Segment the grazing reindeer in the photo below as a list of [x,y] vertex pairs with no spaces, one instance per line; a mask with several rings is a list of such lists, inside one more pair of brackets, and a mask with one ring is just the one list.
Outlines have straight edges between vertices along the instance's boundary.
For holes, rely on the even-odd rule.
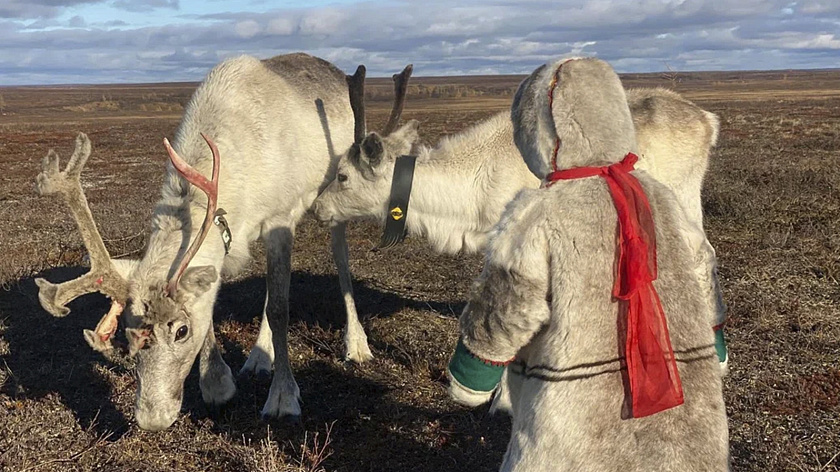
[[[475,252],[484,249],[490,229],[498,222],[506,204],[522,189],[538,187],[540,181],[529,171],[518,149],[509,112],[502,112],[460,133],[443,138],[436,146],[419,148],[405,225],[408,234],[426,238],[435,250],[446,253]],[[676,93],[663,89],[634,89],[626,92],[633,119],[641,158],[638,165],[675,192],[681,205],[687,212],[691,230],[686,235],[695,254],[697,274],[708,289],[709,302],[716,307],[719,323],[723,322],[725,308],[717,282],[714,250],[704,235],[700,188],[708,166],[709,155],[718,138],[719,121],[715,115],[701,109]],[[316,218],[334,224],[354,219],[385,219],[396,158],[411,151],[413,141],[404,138],[417,136],[415,132],[387,138],[371,132],[360,142],[361,153],[349,153],[339,161],[336,178],[314,202]],[[416,130],[416,122],[412,121],[405,126]],[[359,92],[350,87],[351,94]]]
[[[267,252],[267,294],[258,340],[241,372],[275,370],[270,391],[262,411],[263,417],[300,416],[299,389],[289,365],[287,342],[291,256],[295,225],[333,176],[338,157],[353,141],[354,118],[349,107],[347,77],[329,62],[303,54],[290,54],[261,61],[245,55],[216,65],[193,95],[172,144],[164,142],[173,166],[167,168],[160,200],[154,210],[151,235],[142,260],[111,260],[98,232],[79,183],[79,175],[91,151],[90,141],[83,133],[76,138],[76,150],[64,172],[59,172],[58,157],[52,150],[44,160],[42,173],[38,177],[38,189],[42,194],[61,193],[75,217],[91,257],[91,272],[78,279],[57,285],[38,279],[40,304],[54,316],[66,316],[68,301],[96,290],[112,299],[112,307],[95,329],[84,333],[87,340],[96,350],[109,350],[122,308],[127,308],[126,329],[130,353],[137,354],[138,383],[135,416],[142,429],[159,430],[169,427],[177,417],[182,402],[183,382],[198,354],[202,399],[211,406],[226,403],[235,393],[234,377],[222,358],[212,330],[212,311],[220,284],[219,272],[236,273],[249,259],[248,243],[261,237]],[[344,224],[331,227],[332,246],[348,316],[348,358],[361,361],[370,356],[364,332],[358,321],[352,296]],[[207,237],[215,220],[225,228],[222,237]],[[212,179],[204,178],[212,164]]]

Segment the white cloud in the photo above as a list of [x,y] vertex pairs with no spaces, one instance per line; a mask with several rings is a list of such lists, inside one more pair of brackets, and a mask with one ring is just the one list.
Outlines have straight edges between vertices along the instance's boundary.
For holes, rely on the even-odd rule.
[[253,20],[246,20],[235,23],[234,30],[239,37],[244,38],[251,38],[261,32],[262,28],[259,23]]
[[840,39],[835,38],[834,34],[819,34],[797,33],[781,33],[777,39],[768,41],[772,44],[775,44],[779,49],[840,49]]
[[840,12],[840,3],[834,0],[824,0],[820,1],[803,1],[802,5],[799,9],[802,13],[814,15],[836,13]]
[[575,55],[582,54],[584,49],[589,46],[593,46],[597,44],[597,41],[587,41],[585,42],[579,42],[573,43],[570,53]]
[[321,9],[315,10],[305,15],[300,22],[300,33],[303,35],[340,35],[346,31],[345,24],[348,17],[342,10],[332,9]]
[[[568,0],[427,0],[421,6],[410,0],[370,0],[363,3],[275,10],[264,13],[232,12],[196,17],[180,17],[178,22],[160,27],[134,27],[126,23],[108,25],[83,18],[70,20],[38,13],[39,9],[60,8],[61,0],[6,0],[0,8],[33,6],[21,19],[0,22],[0,83],[198,80],[215,64],[226,57],[247,53],[262,57],[303,50],[324,58],[351,72],[359,62],[367,64],[370,75],[390,75],[412,61],[417,76],[476,73],[524,73],[547,61],[569,54],[596,55],[611,62],[620,71],[662,71],[666,63],[675,69],[729,69],[835,67],[840,41],[840,1],[796,0],[590,0],[583,2]],[[148,7],[178,6],[173,0],[141,0]],[[68,4],[94,0],[66,0]]]
[[159,8],[179,9],[179,0],[116,0],[111,4],[115,7],[124,10],[134,12],[149,12]]
[[266,29],[266,33],[276,35],[289,35],[293,33],[296,29],[296,25],[289,18],[281,17],[270,19]]
[[85,4],[100,3],[105,0],[3,0],[0,4],[0,18],[36,19],[45,18],[52,18],[58,15],[65,8]]

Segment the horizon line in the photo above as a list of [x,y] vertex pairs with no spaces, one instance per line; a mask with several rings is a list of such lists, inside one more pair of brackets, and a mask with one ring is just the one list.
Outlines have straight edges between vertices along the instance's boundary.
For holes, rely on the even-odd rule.
[[[830,67],[828,68],[790,68],[768,69],[736,69],[714,70],[666,70],[647,72],[617,72],[618,76],[639,75],[685,74],[731,73],[789,72],[825,72],[840,71],[840,67]],[[0,85],[0,89],[7,88],[24,88],[28,87],[37,88],[84,87],[109,86],[133,86],[156,85],[186,85],[201,84],[206,76],[200,80],[186,81],[134,82],[88,83],[33,84],[16,84]],[[486,74],[444,75],[413,76],[411,80],[469,77],[525,77],[529,73],[515,73],[511,74]],[[389,75],[369,76],[368,79],[389,79]]]

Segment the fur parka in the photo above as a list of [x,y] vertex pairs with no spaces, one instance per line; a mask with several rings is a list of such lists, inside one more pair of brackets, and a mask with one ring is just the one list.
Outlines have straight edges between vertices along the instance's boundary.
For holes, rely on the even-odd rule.
[[[684,234],[687,221],[673,193],[641,170],[631,172],[640,181],[649,200],[656,231],[658,277],[654,282],[664,310],[684,392],[684,404],[644,418],[632,418],[624,357],[625,321],[612,294],[617,250],[617,214],[606,182],[598,177],[559,181],[547,188],[523,190],[509,205],[491,236],[484,267],[460,320],[461,341],[449,369],[454,399],[472,405],[486,399],[486,393],[472,381],[484,376],[497,380],[506,364],[505,388],[509,391],[513,420],[511,437],[501,471],[682,471],[724,471],[728,469],[728,429],[713,330],[715,313],[704,296]],[[633,123],[618,76],[603,60],[581,59],[540,67],[519,86],[512,110],[516,142],[531,171],[542,180],[551,170],[557,144],[556,169],[611,165],[637,149]]]

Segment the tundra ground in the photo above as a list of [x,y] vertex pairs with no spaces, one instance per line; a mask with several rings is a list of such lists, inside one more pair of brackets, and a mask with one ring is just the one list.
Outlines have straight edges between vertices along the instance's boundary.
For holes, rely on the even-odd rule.
[[[0,117],[0,471],[137,470],[386,471],[497,470],[506,446],[509,419],[455,406],[446,397],[444,368],[456,339],[456,323],[471,281],[480,272],[481,256],[436,256],[421,240],[411,240],[391,250],[371,252],[381,230],[376,223],[351,224],[348,236],[357,302],[376,360],[358,367],[341,361],[344,311],[325,229],[307,217],[299,226],[293,259],[290,354],[303,399],[303,424],[264,423],[258,416],[271,382],[267,379],[241,379],[238,394],[222,412],[208,412],[202,403],[195,371],[187,378],[182,418],[160,434],[140,431],[133,420],[134,379],[129,358],[106,359],[86,346],[81,329],[93,327],[109,305],[103,297],[91,294],[76,301],[68,318],[53,318],[39,307],[33,276],[62,280],[83,272],[84,248],[70,215],[59,200],[37,197],[33,184],[40,160],[51,146],[69,158],[77,131],[89,133],[95,147],[82,178],[92,210],[112,256],[139,257],[148,234],[149,218],[161,184],[166,156],[161,141],[173,133],[195,84],[21,88],[0,88],[4,105]],[[840,71],[623,75],[627,86],[670,86],[722,118],[721,140],[713,156],[704,192],[707,232],[718,253],[723,287],[729,308],[728,336],[733,359],[725,387],[734,468],[738,471],[840,471],[840,88]],[[507,107],[520,77],[419,78],[412,82],[404,119],[419,118],[424,141],[431,143]],[[214,315],[216,331],[234,372],[242,365],[256,336],[263,302],[265,264],[261,246],[254,245],[254,260],[247,270],[224,284]],[[372,130],[383,123],[390,105],[390,81],[372,80],[369,89]]]

